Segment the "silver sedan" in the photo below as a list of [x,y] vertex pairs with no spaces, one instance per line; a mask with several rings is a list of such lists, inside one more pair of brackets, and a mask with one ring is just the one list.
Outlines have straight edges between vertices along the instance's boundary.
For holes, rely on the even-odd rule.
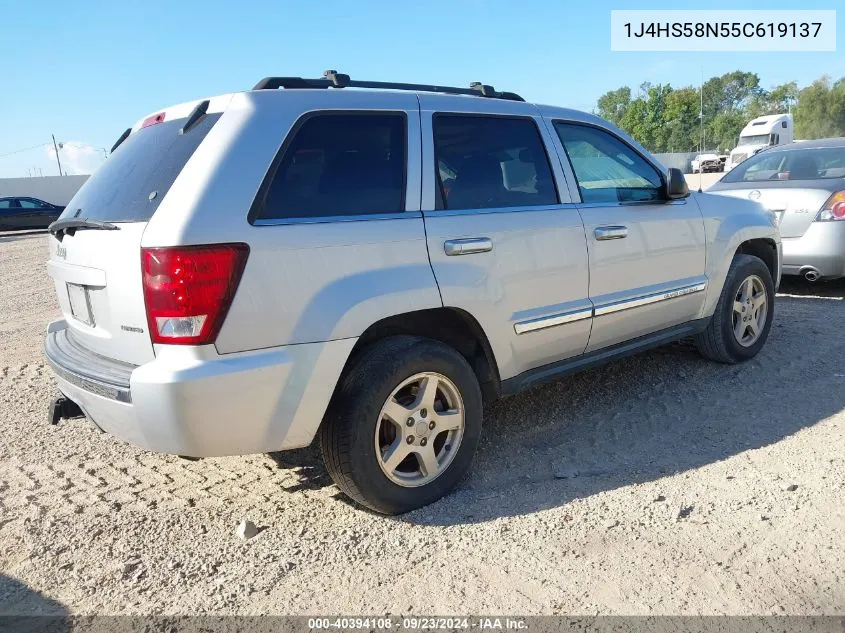
[[755,200],[775,214],[783,240],[783,275],[799,275],[810,281],[845,277],[845,137],[812,141],[802,141],[772,148],[758,153],[740,164],[709,188],[708,192]]

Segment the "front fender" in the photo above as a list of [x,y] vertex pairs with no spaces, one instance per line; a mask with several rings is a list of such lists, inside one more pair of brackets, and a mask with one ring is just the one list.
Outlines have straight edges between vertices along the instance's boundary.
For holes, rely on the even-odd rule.
[[739,247],[745,242],[756,239],[764,239],[775,244],[777,258],[774,279],[776,287],[780,279],[781,253],[781,240],[773,214],[754,201],[713,194],[693,194],[701,209],[704,220],[707,249],[705,274],[709,280],[707,296],[700,317],[710,317],[714,312],[732,261]]

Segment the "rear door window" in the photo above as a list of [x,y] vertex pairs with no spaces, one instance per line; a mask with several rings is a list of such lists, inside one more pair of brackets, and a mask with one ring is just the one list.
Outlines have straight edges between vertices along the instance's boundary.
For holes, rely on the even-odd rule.
[[441,114],[436,114],[433,121],[435,150],[440,193],[437,206],[441,209],[475,209],[553,205],[559,202],[549,162],[542,139],[533,120],[529,118]]
[[206,114],[183,135],[180,130],[188,118],[182,118],[151,125],[136,131],[117,147],[104,163],[85,183],[75,196],[61,217],[72,217],[81,209],[77,217],[114,222],[137,222],[150,220],[163,199],[185,165],[220,117],[222,113]]
[[253,220],[281,220],[297,218],[322,218],[403,212],[405,207],[407,125],[404,113],[351,113],[322,113],[307,115],[295,128],[283,149],[280,160],[269,176],[262,200],[258,200]]

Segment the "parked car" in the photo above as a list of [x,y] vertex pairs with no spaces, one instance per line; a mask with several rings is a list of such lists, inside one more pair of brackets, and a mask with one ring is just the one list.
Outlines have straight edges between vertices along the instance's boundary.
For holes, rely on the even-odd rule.
[[32,197],[1,197],[0,202],[0,230],[33,229],[45,228],[59,217],[65,207],[55,205]]
[[68,212],[52,225],[49,268],[64,318],[50,324],[44,348],[64,397],[52,403],[51,420],[85,415],[103,430],[149,450],[197,457],[245,454],[305,447],[318,435],[328,471],[343,493],[380,513],[401,513],[429,503],[444,495],[466,473],[481,436],[483,402],[628,354],[691,335],[706,358],[733,364],[756,356],[768,337],[780,273],[780,238],[766,210],[753,201],[690,193],[679,169],[664,170],[640,145],[606,121],[578,111],[526,103],[517,95],[477,84],[469,89],[357,81],[330,71],[323,79],[267,78],[249,91],[182,104],[149,115],[124,133],[108,160],[75,195]]
[[704,173],[719,172],[723,171],[727,156],[722,156],[710,153],[711,154],[698,154],[691,162],[692,173]]
[[799,275],[812,282],[822,279],[833,279],[845,276],[845,137],[796,143],[767,149],[748,159],[729,172],[708,190],[714,193],[759,201],[775,215],[783,241],[783,274]]

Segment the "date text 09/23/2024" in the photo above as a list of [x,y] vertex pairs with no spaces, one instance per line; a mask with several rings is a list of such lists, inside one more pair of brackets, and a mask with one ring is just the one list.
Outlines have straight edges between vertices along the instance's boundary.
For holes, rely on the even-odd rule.
[[448,631],[461,630],[510,630],[515,631],[527,629],[528,625],[524,619],[507,617],[439,617],[413,616],[397,617],[385,616],[383,617],[335,617],[309,618],[307,625],[310,630],[438,630]]

